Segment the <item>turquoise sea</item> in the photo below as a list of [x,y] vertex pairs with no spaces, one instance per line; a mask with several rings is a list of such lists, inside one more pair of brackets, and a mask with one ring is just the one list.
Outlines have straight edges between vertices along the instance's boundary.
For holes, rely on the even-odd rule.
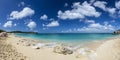
[[15,35],[20,37],[24,37],[31,38],[37,40],[47,41],[51,42],[55,42],[68,43],[77,43],[75,44],[79,43],[90,42],[97,41],[101,41],[107,39],[112,38],[118,35],[114,35],[111,33],[66,33],[52,34],[30,34],[20,33],[16,33]]

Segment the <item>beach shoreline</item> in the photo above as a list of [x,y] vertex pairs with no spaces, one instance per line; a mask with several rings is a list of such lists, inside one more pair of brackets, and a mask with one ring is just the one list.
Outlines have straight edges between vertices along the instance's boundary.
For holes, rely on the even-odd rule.
[[96,52],[97,48],[107,41],[112,40],[116,40],[120,39],[120,38],[117,37],[103,41],[99,41],[92,43],[90,43],[83,47],[79,46],[73,47],[70,46],[65,44],[55,43],[40,41],[29,38],[19,37],[13,34],[9,34],[9,36],[5,38],[8,40],[6,42],[12,46],[16,48],[16,51],[24,55],[25,57],[26,55],[26,59],[23,60],[95,60],[96,55],[97,57]]

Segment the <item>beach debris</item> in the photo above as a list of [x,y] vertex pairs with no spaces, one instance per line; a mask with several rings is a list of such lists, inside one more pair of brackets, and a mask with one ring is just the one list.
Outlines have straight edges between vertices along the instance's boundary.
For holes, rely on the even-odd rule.
[[67,48],[62,45],[57,45],[59,46],[55,46],[53,50],[53,52],[66,55],[67,54],[72,54],[73,52],[73,51]]
[[96,51],[97,55],[96,60],[120,60],[120,40],[118,38],[117,40],[115,39],[113,40],[105,41],[107,42],[103,43],[99,48],[98,47]]

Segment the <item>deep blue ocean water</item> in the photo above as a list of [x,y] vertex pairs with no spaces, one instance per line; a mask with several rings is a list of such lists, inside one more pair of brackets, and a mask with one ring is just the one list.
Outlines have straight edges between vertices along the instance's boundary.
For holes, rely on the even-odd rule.
[[64,43],[62,42],[73,43],[79,43],[88,42],[95,41],[99,41],[107,39],[112,38],[118,35],[114,35],[111,33],[69,33],[55,34],[32,34],[18,33],[20,34],[15,34],[16,36],[23,37],[33,38],[33,39],[45,41],[56,42],[60,42]]

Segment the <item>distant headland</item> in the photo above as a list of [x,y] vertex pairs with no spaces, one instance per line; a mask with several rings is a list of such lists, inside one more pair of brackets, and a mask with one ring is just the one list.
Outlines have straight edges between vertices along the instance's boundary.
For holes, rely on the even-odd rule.
[[30,32],[18,31],[12,31],[8,33],[23,33],[34,34],[38,34],[38,32]]
[[5,30],[0,29],[0,34],[2,32],[13,33],[23,33],[34,34],[38,34],[38,32],[31,32],[19,31],[9,31],[9,32]]

